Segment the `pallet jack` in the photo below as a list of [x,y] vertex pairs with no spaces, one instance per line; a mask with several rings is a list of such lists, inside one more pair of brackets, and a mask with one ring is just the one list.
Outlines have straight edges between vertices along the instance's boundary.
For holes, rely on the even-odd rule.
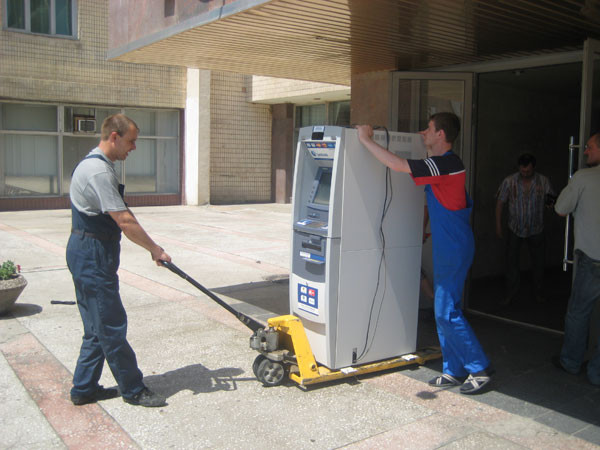
[[161,261],[162,265],[197,288],[214,301],[232,314],[254,333],[250,338],[250,347],[259,352],[253,363],[253,371],[256,377],[266,387],[281,385],[287,377],[303,387],[324,382],[386,370],[411,364],[424,364],[428,361],[442,357],[438,347],[430,347],[411,353],[380,361],[333,370],[317,364],[300,318],[292,315],[283,315],[268,319],[266,325],[238,311],[203,286],[184,272],[171,262]]

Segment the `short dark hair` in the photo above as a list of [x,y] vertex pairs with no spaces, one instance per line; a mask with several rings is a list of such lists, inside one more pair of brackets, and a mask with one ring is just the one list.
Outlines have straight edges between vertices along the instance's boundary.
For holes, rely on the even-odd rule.
[[135,122],[131,119],[123,114],[114,114],[105,118],[102,124],[101,129],[101,140],[104,141],[108,140],[112,132],[117,132],[118,135],[122,137],[127,133],[132,126],[139,132],[139,128]]
[[443,130],[445,134],[446,142],[452,144],[457,138],[459,134],[460,130],[460,120],[456,114],[448,112],[441,112],[431,115],[429,120],[433,121],[436,131]]
[[536,164],[536,160],[535,156],[529,153],[524,153],[519,156],[517,163],[518,162],[518,167],[525,167],[529,165],[530,163],[535,169]]

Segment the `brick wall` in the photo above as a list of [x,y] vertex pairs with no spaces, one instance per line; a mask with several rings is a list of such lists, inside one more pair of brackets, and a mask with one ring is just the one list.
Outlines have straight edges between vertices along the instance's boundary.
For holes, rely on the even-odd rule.
[[[185,104],[186,68],[152,65],[143,65],[106,61],[106,54],[108,47],[108,0],[78,0],[78,39],[71,39],[0,30],[0,98],[11,99],[101,105],[167,107],[183,108]],[[3,5],[0,9],[0,15],[4,14]]]
[[271,201],[271,114],[269,105],[253,104],[246,101],[251,81],[251,76],[226,72],[212,72],[211,87],[211,134],[210,179],[211,204],[225,203],[266,202]]

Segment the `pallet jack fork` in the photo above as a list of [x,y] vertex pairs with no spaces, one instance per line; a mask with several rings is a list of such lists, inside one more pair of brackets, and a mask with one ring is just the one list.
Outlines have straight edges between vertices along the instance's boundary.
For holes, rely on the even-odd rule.
[[253,370],[258,380],[267,386],[276,386],[283,382],[287,372],[290,379],[302,386],[307,386],[315,384],[394,368],[412,364],[424,364],[428,361],[442,357],[439,348],[433,347],[385,360],[334,370],[318,365],[313,354],[301,321],[298,317],[291,315],[284,315],[268,319],[268,328],[256,331],[250,339],[250,347],[260,352],[253,363]]
[[381,361],[334,370],[318,365],[315,359],[301,321],[298,317],[291,315],[284,315],[268,319],[267,326],[236,310],[192,278],[171,262],[161,261],[162,265],[192,284],[225,309],[234,315],[254,333],[250,338],[250,347],[260,352],[253,364],[253,371],[258,380],[266,386],[272,386],[281,385],[288,373],[290,379],[302,386],[310,385],[394,368],[411,364],[425,364],[427,361],[441,357],[440,349],[435,347],[428,348],[412,353]]

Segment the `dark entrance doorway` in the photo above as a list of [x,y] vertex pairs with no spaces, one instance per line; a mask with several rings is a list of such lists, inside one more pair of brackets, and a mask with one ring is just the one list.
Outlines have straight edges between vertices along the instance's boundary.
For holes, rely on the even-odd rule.
[[[582,63],[572,63],[559,65],[484,73],[478,75],[474,178],[473,196],[475,200],[473,225],[476,241],[476,253],[472,271],[468,305],[469,309],[508,319],[556,330],[563,330],[563,322],[570,290],[571,272],[562,272],[564,233],[564,220],[549,209],[544,213],[546,246],[543,303],[538,302],[532,293],[529,252],[526,246],[522,246],[520,259],[521,281],[519,294],[510,305],[502,306],[502,301],[505,297],[505,264],[506,241],[498,238],[495,232],[496,192],[504,177],[517,171],[517,159],[520,154],[526,152],[534,154],[537,160],[536,171],[548,177],[557,195],[568,182],[568,148],[570,136],[579,136],[579,129]],[[505,208],[503,216],[505,231],[508,212]]]

